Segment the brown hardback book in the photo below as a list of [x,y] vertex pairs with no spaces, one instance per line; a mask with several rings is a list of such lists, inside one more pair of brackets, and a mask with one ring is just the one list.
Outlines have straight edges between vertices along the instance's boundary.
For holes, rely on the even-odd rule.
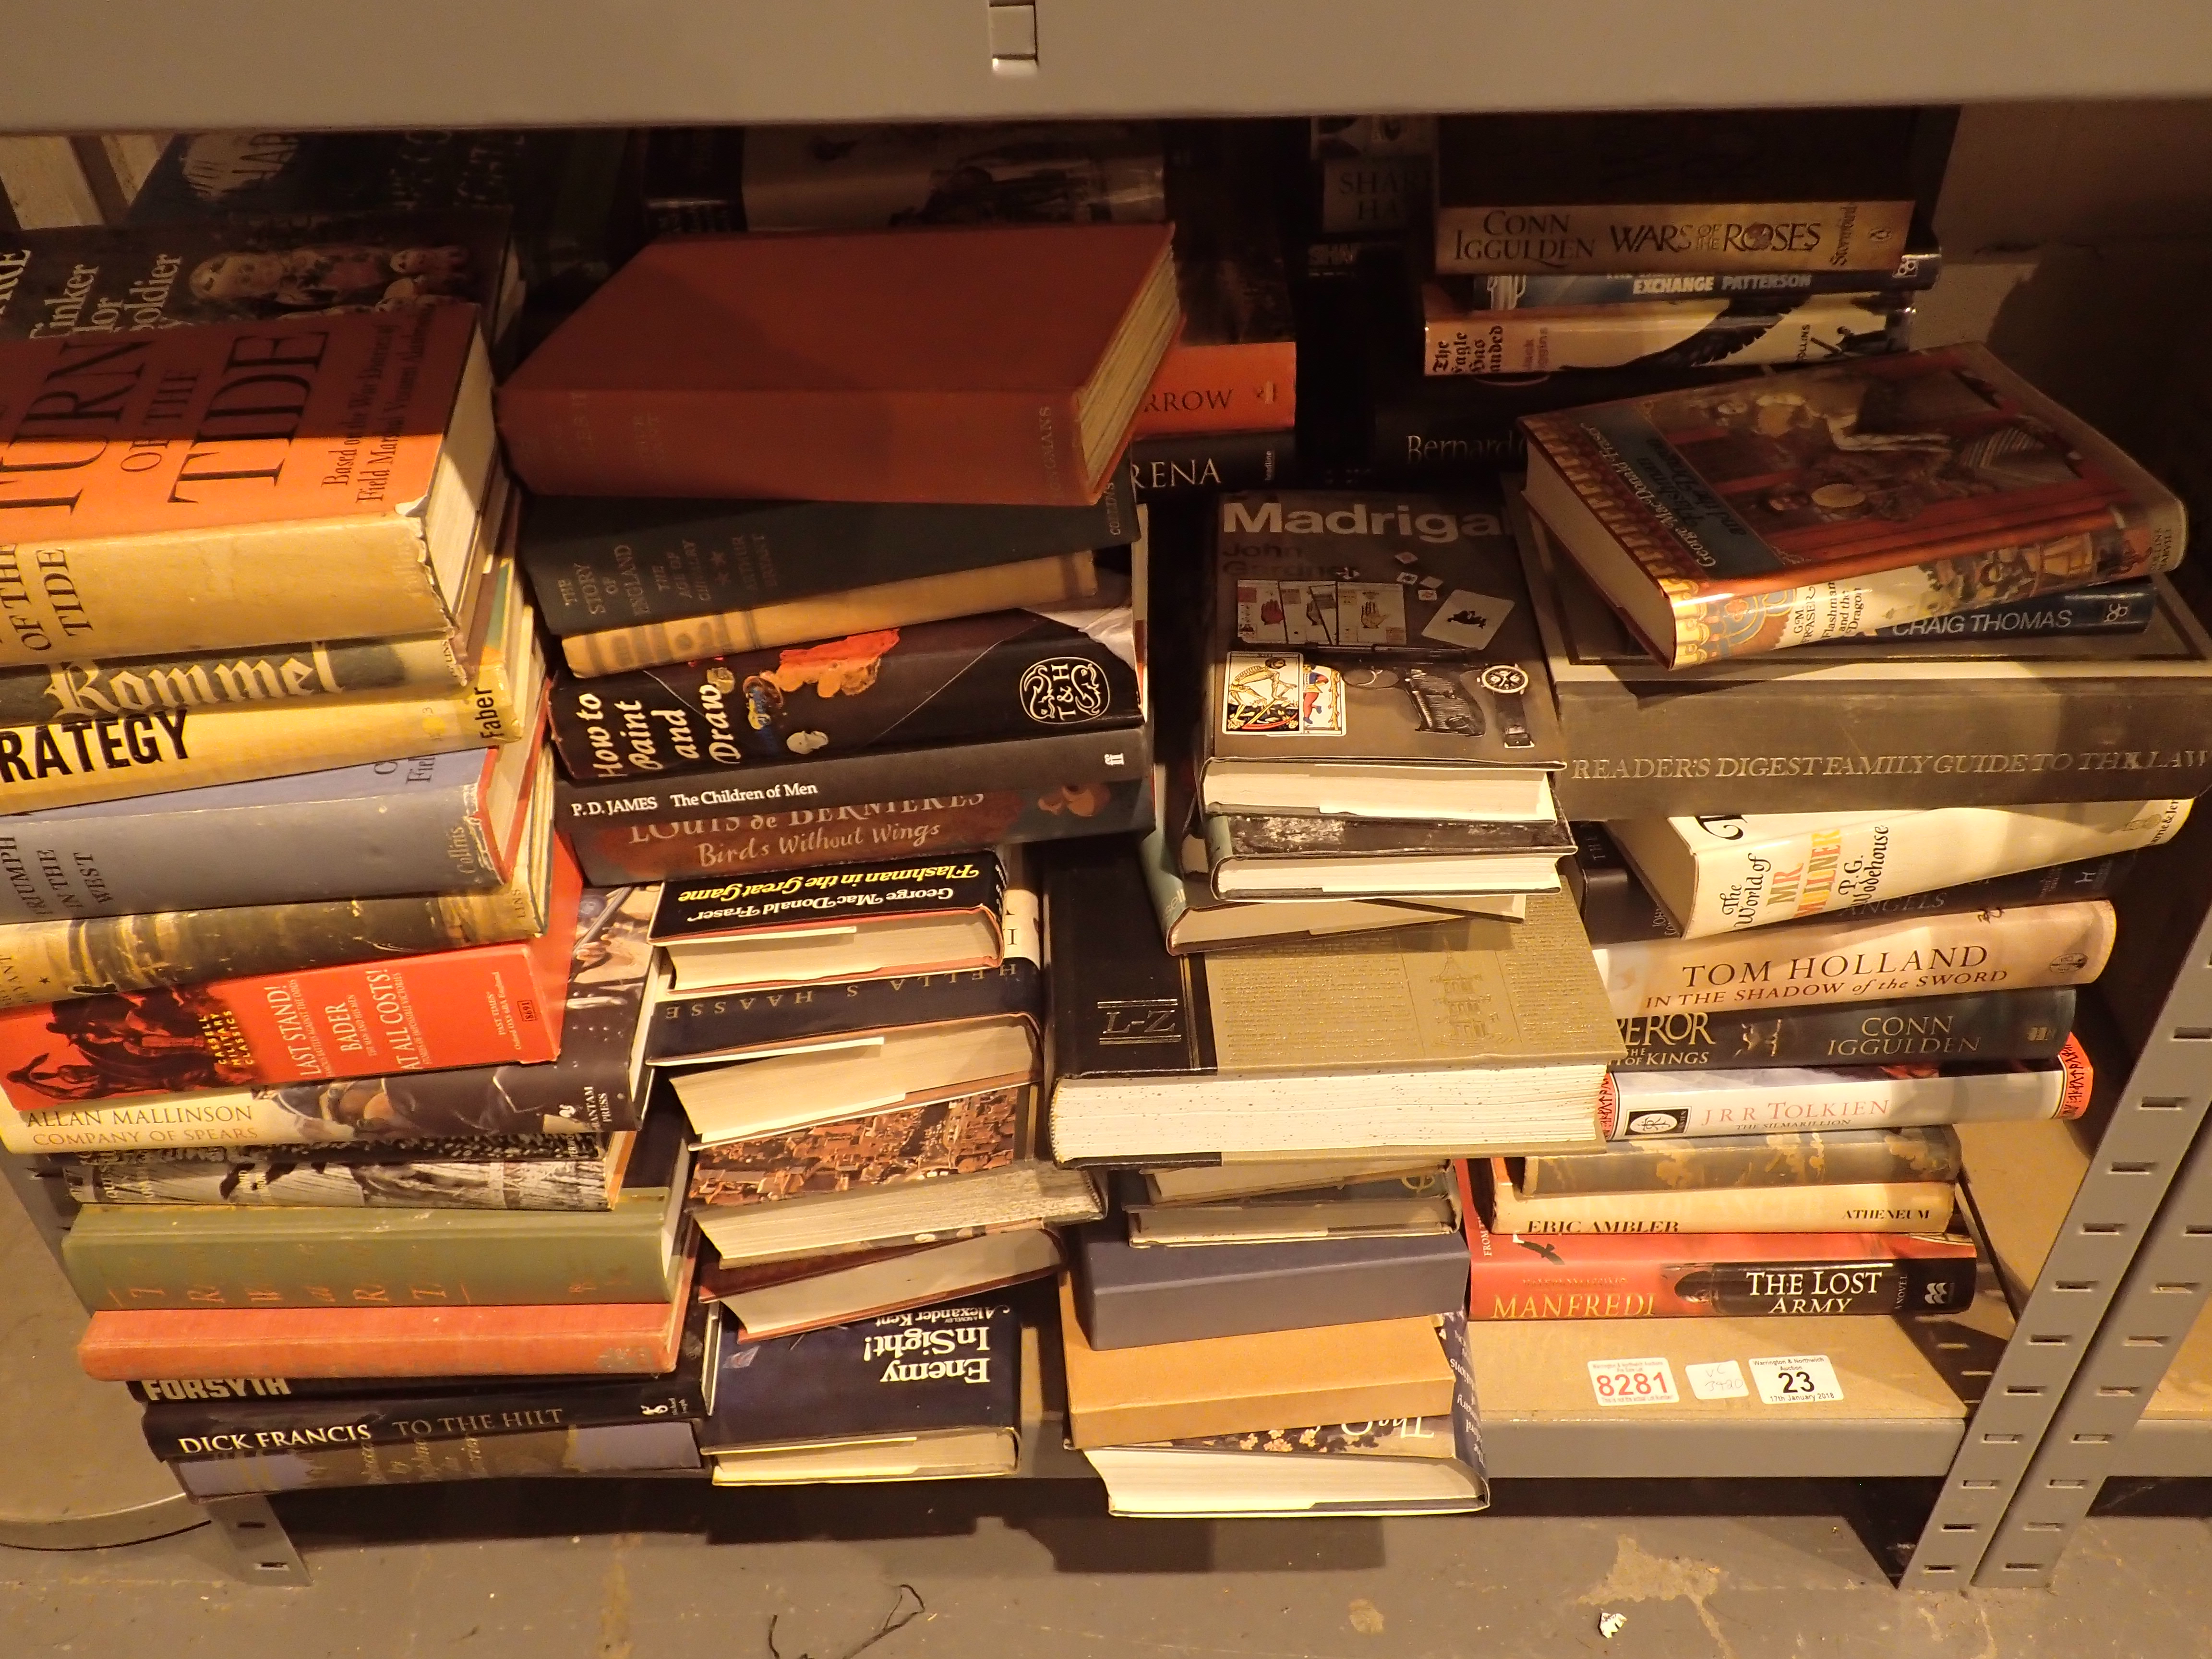
[[1659,659],[1676,668],[1855,635],[1959,611],[2160,573],[2180,562],[2186,533],[2181,501],[2117,447],[1975,344],[1855,360],[1741,384],[1703,386],[1526,417],[1528,506]]
[[1091,224],[910,228],[890,231],[682,238],[651,244],[549,338],[500,390],[500,422],[513,464],[534,490],[548,493],[1026,504],[1087,504],[1107,488],[1136,411],[1179,323],[1167,226]]
[[0,342],[0,499],[9,544],[0,665],[93,661],[149,653],[439,632],[468,611],[468,584],[483,574],[471,550],[496,460],[490,404],[491,369],[471,306]]
[[1060,1290],[1060,1332],[1065,1364],[1070,1441],[1078,1449],[1258,1431],[1291,1422],[1361,1422],[1397,1417],[1445,1415],[1451,1408],[1454,1380],[1432,1318],[1418,1316],[1359,1324],[1216,1338],[1114,1350],[1093,1350],[1083,1333],[1070,1280],[1063,1276]]

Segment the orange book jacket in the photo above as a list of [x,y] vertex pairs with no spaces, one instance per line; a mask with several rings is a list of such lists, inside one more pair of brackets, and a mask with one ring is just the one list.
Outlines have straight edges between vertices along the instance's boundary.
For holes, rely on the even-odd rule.
[[547,932],[528,940],[187,987],[111,994],[0,1013],[0,1085],[16,1109],[30,1112],[124,1097],[557,1059],[582,881],[565,843],[556,841]]
[[651,243],[542,344],[499,390],[499,421],[511,464],[532,489],[549,494],[1081,505],[1096,500],[1114,472],[1111,456],[1093,477],[1085,467],[1076,419],[1076,400],[1170,251],[1168,226],[1096,224],[909,228],[886,231],[682,237]]
[[76,1352],[86,1375],[104,1381],[246,1376],[362,1378],[664,1374],[676,1365],[695,1263],[687,1255],[671,1303],[570,1305],[105,1310],[94,1313]]
[[1248,341],[1213,343],[1178,341],[1163,360],[1132,428],[1132,438],[1252,431],[1285,431],[1296,427],[1297,345],[1293,340]]

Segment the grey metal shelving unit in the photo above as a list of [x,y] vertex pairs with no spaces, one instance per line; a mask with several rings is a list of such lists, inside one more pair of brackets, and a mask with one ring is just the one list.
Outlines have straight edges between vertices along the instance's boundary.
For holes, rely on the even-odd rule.
[[[377,40],[428,42],[396,74],[389,51],[334,49],[316,29],[280,25],[258,0],[213,0],[195,8],[46,9],[0,53],[0,131],[29,132],[1288,114],[1316,112],[2212,98],[2212,26],[2202,0],[1863,1],[1842,29],[1826,0],[1686,0],[1660,9],[1602,0],[629,0],[617,7],[495,0],[388,0],[375,19]],[[1941,1498],[1903,1572],[1909,1588],[2041,1583],[2106,1474],[2212,1472],[2212,1327],[2183,1340],[2212,1283],[2212,1150],[2177,1175],[2206,1115],[2212,1024],[2212,823],[2156,859],[2123,924],[2122,969],[2109,990],[2118,1019],[2094,1125],[2005,1126],[1972,1136],[1969,1172],[1993,1267],[1974,1304],[1952,1318],[1907,1325],[1881,1320],[1654,1321],[1476,1328],[1472,1336],[1492,1470],[1498,1478],[1758,1476],[1941,1478]],[[1699,1361],[1812,1352],[1831,1358],[1844,1399],[1785,1408],[1740,1398],[1611,1410],[1595,1405],[1587,1361],[1666,1354],[1678,1379]],[[288,1571],[258,1513],[245,1521],[272,1577]],[[1082,1466],[1040,1444],[1029,1473],[1073,1475]]]

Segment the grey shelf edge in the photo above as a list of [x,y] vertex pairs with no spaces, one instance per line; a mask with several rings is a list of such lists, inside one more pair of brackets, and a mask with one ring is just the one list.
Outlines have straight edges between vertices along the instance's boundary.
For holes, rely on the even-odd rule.
[[[2075,1419],[2091,1407],[2119,1403],[2098,1394],[2114,1373],[2114,1352],[2147,1356],[2128,1345],[2140,1286],[2163,1272],[2152,1249],[2131,1277],[2139,1252],[2167,1236],[2167,1197],[2186,1158],[2191,1175],[2178,1195],[2212,1211],[2212,1153],[2190,1154],[2207,1114],[2212,1042],[2181,1034],[2212,1027],[2212,914],[2203,914],[2063,1224],[2021,1311],[2017,1331],[2001,1358],[1901,1581],[1907,1589],[2045,1584],[2094,1490],[2051,1484],[2075,1477],[2051,1466],[2068,1455],[2098,1462],[2098,1480],[2109,1465],[2112,1444],[2072,1444]],[[2155,1369],[2127,1403],[2139,1413],[2189,1323],[2212,1268],[2210,1237],[2192,1239],[2201,1253],[2193,1297],[2168,1297],[2181,1322],[2156,1355]]]
[[[37,27],[14,30],[0,67],[0,128],[23,132],[947,118],[1929,102],[2202,95],[2212,91],[2200,0],[2016,0],[1998,20],[1981,0],[1863,0],[1842,29],[1826,0],[1688,0],[1660,8],[1602,0],[1038,0],[1034,8],[968,0],[630,0],[623,5],[391,0],[377,15],[389,39],[437,40],[398,76],[377,52],[333,51],[317,30],[276,26],[259,0],[212,0],[194,8],[132,7],[125,32],[99,8],[40,7]],[[994,60],[993,46],[1028,33],[1035,58]]]
[[[2115,1474],[2212,1474],[2212,1422],[2198,1419],[2139,1422],[2212,1291],[2212,1133],[2200,1133],[2034,1456],[1977,1577],[1977,1584],[2037,1587],[2049,1583],[2066,1538],[2087,1513],[2105,1479]],[[2212,927],[2209,925],[2185,977],[2193,981],[2194,1000],[2178,1012],[2171,1003],[2160,1030],[2163,1042],[2178,1050],[2174,1087],[2189,1090],[2200,1118],[2212,1083]],[[2204,1033],[2196,1040],[2173,1040],[2177,1024]]]

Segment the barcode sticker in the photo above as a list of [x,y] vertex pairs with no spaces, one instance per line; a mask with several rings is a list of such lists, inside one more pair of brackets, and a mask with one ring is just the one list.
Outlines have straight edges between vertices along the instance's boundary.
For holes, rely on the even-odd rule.
[[1606,1406],[1678,1403],[1680,1399],[1668,1358],[1660,1357],[1649,1358],[1591,1360],[1587,1363],[1594,1392],[1599,1403]]
[[1753,1382],[1761,1401],[1771,1405],[1834,1402],[1842,1401],[1844,1395],[1830,1359],[1825,1355],[1802,1355],[1786,1357],[1750,1358]]
[[1698,1400],[1713,1400],[1746,1397],[1751,1392],[1736,1360],[1728,1360],[1686,1365],[1686,1376],[1693,1395]]

